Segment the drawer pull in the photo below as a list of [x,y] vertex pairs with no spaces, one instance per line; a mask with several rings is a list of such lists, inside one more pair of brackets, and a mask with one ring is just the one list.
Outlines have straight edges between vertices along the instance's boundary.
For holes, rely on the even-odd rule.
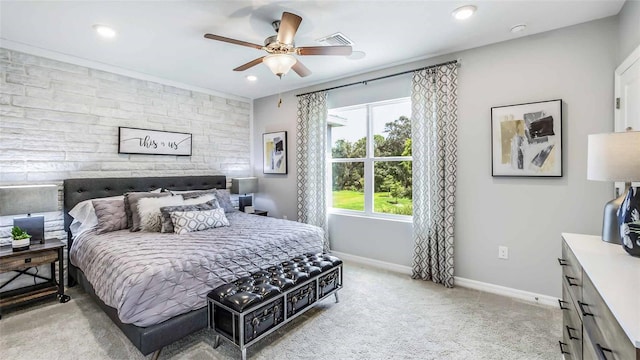
[[556,259],[558,260],[560,266],[567,266],[570,264],[567,261],[567,260],[560,258]]
[[33,259],[29,258],[25,258],[24,261],[26,263],[31,263],[31,260]]
[[561,310],[569,310],[569,308],[563,306],[563,304],[567,304],[569,303],[560,299],[558,299],[559,306]]
[[565,275],[565,277],[570,287],[571,286],[579,286],[579,284],[571,281],[573,280],[577,280],[576,278],[568,276],[569,275]]
[[589,312],[585,310],[585,306],[587,307],[590,305],[585,303],[578,301],[578,304],[580,309],[583,316],[594,316],[594,314]]
[[607,360],[607,358],[604,352],[607,352],[612,353],[614,352],[610,349],[602,347],[600,344],[596,344],[596,348],[598,357],[599,360]]
[[564,346],[568,345],[560,341],[558,341],[561,353],[562,354],[570,354],[570,353],[564,350]]
[[567,333],[568,336],[570,340],[579,340],[581,339],[572,335],[572,331],[576,331],[578,330],[567,325],[566,327]]

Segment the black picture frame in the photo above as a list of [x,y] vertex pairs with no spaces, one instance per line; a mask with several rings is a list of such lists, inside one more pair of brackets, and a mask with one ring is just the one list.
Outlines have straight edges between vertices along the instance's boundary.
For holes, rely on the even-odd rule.
[[563,162],[562,99],[551,100],[491,107],[491,139],[492,177],[563,177]]
[[287,131],[280,131],[278,132],[263,133],[263,174],[288,174],[287,153]]
[[118,153],[126,154],[163,155],[188,156],[192,156],[192,133],[173,132],[160,130],[145,129],[128,127],[118,127]]

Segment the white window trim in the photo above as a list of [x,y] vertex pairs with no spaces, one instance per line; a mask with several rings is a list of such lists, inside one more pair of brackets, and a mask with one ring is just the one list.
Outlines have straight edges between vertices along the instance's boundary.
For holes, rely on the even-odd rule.
[[[405,222],[412,222],[412,215],[402,215],[374,212],[373,188],[374,175],[373,164],[377,161],[413,161],[411,156],[376,157],[358,158],[332,158],[331,151],[331,141],[329,138],[328,145],[328,156],[327,160],[328,168],[327,173],[329,186],[327,196],[328,213],[333,214],[355,216],[370,218],[376,218],[388,220],[393,220]],[[362,211],[337,208],[333,208],[333,188],[331,172],[333,163],[345,163],[348,162],[364,162],[365,183],[364,194],[364,210]],[[367,138],[366,153],[370,155],[374,153],[373,133],[371,111],[372,107],[410,101],[410,97],[405,97],[401,98],[349,106],[332,109],[347,110],[366,107],[366,134]]]

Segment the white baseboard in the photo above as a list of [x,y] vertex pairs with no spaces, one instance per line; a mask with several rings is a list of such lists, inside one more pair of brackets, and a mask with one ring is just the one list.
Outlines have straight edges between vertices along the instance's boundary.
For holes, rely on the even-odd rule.
[[[502,286],[478,281],[455,276],[454,281],[456,286],[472,289],[504,296],[529,302],[558,308],[559,306],[557,298],[546,295],[538,294],[522,290]],[[330,252],[343,260],[361,264],[368,265],[382,269],[397,272],[402,274],[411,275],[412,271],[411,267],[353,255],[335,251]]]

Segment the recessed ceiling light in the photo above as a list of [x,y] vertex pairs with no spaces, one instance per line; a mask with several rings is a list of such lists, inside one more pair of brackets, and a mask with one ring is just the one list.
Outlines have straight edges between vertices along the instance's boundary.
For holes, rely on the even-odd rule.
[[94,26],[93,24],[93,29],[101,36],[105,38],[111,38],[115,37],[116,33],[115,30],[105,25],[95,24]]
[[250,75],[246,76],[246,78],[247,80],[253,82],[258,80],[257,76],[253,75]]
[[516,25],[515,25],[509,30],[513,33],[517,33],[522,31],[526,29],[527,25],[525,24],[518,24]]
[[347,59],[352,60],[358,60],[363,59],[366,55],[366,53],[362,51],[352,51],[352,54],[348,56],[347,55]]
[[477,9],[476,6],[471,5],[467,5],[458,8],[453,11],[452,14],[456,19],[461,20],[467,19],[473,15]]

